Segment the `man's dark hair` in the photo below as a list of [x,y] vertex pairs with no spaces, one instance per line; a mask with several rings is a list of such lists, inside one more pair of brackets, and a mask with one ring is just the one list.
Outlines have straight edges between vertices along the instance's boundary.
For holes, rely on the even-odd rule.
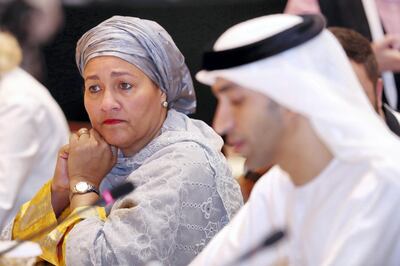
[[337,27],[331,27],[327,28],[334,34],[334,36],[338,39],[346,53],[348,58],[359,64],[363,65],[366,71],[369,78],[375,86],[379,77],[379,71],[377,61],[374,54],[370,44],[369,40],[364,37],[356,31],[350,29]]

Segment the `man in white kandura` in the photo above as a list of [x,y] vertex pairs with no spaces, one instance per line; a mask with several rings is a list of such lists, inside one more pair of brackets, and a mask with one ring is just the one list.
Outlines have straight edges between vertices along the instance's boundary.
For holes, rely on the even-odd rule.
[[228,143],[247,158],[247,168],[253,169],[270,165],[275,165],[256,185],[248,202],[231,222],[208,245],[190,265],[400,265],[400,142],[389,130],[370,105],[340,45],[333,35],[325,29],[324,20],[316,15],[296,16],[279,14],[256,18],[236,25],[226,31],[217,41],[211,51],[204,54],[203,69],[196,75],[199,81],[210,85],[219,102],[213,126],[221,134],[226,134]]

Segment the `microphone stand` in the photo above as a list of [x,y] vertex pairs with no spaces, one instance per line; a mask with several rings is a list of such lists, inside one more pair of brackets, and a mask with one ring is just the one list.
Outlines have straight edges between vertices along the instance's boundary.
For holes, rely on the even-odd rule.
[[247,251],[226,265],[236,265],[240,263],[242,263],[249,259],[258,253],[264,250],[272,247],[285,238],[286,234],[287,233],[283,230],[276,230],[271,233],[260,243],[256,246]]

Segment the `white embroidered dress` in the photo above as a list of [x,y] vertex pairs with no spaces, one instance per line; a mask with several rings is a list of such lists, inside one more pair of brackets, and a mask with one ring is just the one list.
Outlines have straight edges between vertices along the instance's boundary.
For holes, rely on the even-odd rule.
[[[66,261],[67,265],[144,265],[150,261],[158,261],[165,265],[187,265],[203,248],[216,233],[229,221],[242,205],[242,199],[239,187],[234,179],[220,150],[223,144],[222,139],[203,122],[192,119],[171,109],[161,130],[161,134],[132,158],[120,158],[118,163],[131,167],[132,171],[126,179],[137,186],[136,190],[114,204],[108,217],[105,222],[96,217],[86,219],[74,226],[67,238]],[[108,175],[100,188],[112,186],[126,178],[122,173]]]

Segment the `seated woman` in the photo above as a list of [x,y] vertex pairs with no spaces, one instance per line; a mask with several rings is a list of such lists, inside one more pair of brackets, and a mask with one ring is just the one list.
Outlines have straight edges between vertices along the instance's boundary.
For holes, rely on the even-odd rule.
[[[242,204],[239,187],[232,177],[221,151],[222,139],[204,123],[187,117],[195,108],[195,95],[191,77],[182,55],[167,32],[155,22],[138,18],[115,16],[103,22],[83,35],[78,42],[76,52],[76,62],[85,84],[84,101],[93,129],[82,129],[71,136],[69,145],[61,149],[53,179],[38,192],[34,198],[23,206],[16,217],[11,231],[13,239],[22,239],[54,223],[59,223],[55,229],[35,239],[43,249],[42,259],[54,264],[83,265],[143,265],[151,261],[158,261],[164,265],[186,265],[232,217]],[[115,202],[108,214],[102,206],[82,214],[78,211],[99,199],[97,191],[112,188],[125,181],[133,182],[136,186],[135,191]],[[90,189],[78,192],[76,187],[86,183]]]

